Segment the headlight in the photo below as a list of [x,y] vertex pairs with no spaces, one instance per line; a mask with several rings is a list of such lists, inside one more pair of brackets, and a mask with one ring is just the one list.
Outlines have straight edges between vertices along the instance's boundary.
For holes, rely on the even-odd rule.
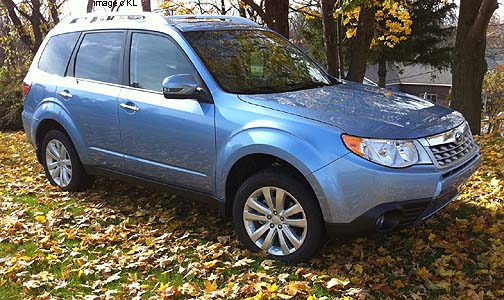
[[390,167],[398,168],[410,166],[417,163],[419,160],[419,154],[414,142],[410,140],[394,140],[372,139],[356,137],[347,135],[343,135],[342,138],[347,148],[356,154],[366,159],[379,164]]

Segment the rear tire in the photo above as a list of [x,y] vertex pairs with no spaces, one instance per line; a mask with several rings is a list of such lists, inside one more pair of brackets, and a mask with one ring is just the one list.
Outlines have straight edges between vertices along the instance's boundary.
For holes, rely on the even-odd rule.
[[71,141],[66,134],[58,130],[50,130],[44,137],[41,146],[40,153],[41,161],[48,179],[51,184],[57,186],[64,191],[83,191],[91,184],[93,178],[86,173],[77,153]]
[[254,252],[263,251],[282,261],[293,262],[306,261],[317,255],[321,248],[325,239],[325,230],[323,218],[317,199],[307,184],[283,170],[267,169],[254,174],[241,185],[236,194],[233,206],[233,223],[239,240],[249,249]]

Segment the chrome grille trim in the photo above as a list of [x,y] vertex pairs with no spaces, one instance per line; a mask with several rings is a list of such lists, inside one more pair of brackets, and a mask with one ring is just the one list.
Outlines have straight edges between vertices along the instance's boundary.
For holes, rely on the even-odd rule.
[[465,121],[464,123],[455,128],[444,133],[425,138],[427,145],[425,145],[435,165],[439,168],[446,168],[462,162],[468,159],[472,153],[478,149],[474,141],[468,125]]

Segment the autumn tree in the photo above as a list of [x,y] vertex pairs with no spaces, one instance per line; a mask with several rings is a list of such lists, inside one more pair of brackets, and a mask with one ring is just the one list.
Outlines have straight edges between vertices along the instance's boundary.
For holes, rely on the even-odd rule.
[[[398,62],[405,65],[412,64],[428,65],[440,70],[451,66],[453,46],[451,41],[455,30],[449,25],[455,18],[455,11],[456,5],[452,3],[447,3],[443,0],[424,0],[422,1],[408,1],[408,10],[401,13],[410,15],[402,17],[397,12],[387,17],[382,10],[378,10],[376,15],[377,27],[381,40],[374,41],[370,51],[369,60],[378,65],[378,85],[385,88],[387,69],[387,62]],[[402,25],[401,22],[409,22]]]
[[29,49],[32,54],[35,54],[42,42],[46,34],[53,26],[59,22],[59,11],[64,1],[58,0],[30,0],[20,2],[12,0],[0,0],[3,15],[7,15],[9,19],[12,31],[15,31],[17,36],[22,42]]
[[483,82],[483,86],[482,95],[484,100],[483,103],[484,113],[489,119],[489,123],[487,133],[491,133],[497,129],[497,122],[495,120],[499,113],[504,112],[504,66],[500,64],[496,69],[489,72],[485,75]]
[[2,60],[0,66],[0,129],[21,129],[22,91],[22,81],[27,71],[33,56],[39,48],[46,34],[53,26],[59,22],[59,11],[63,1],[49,0],[44,1],[38,0],[21,1],[5,0],[0,0],[0,9],[1,15],[6,17],[2,19],[2,28],[0,38],[0,46],[2,50]]
[[487,30],[490,20],[494,12],[498,7],[497,0],[461,0],[460,5],[455,48],[454,64],[452,70],[452,97],[451,106],[455,109],[463,113],[470,125],[471,129],[474,134],[479,134],[481,126],[482,100],[482,87],[483,79],[487,68],[485,57]]
[[346,79],[355,82],[362,82],[364,78],[366,70],[366,65],[369,49],[375,33],[375,16],[377,9],[376,5],[363,4],[357,7],[358,12],[357,25],[355,29],[355,36],[351,43],[349,69]]

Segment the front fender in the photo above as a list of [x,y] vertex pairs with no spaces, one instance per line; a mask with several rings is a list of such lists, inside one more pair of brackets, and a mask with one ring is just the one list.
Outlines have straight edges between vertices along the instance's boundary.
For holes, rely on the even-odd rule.
[[[328,163],[328,157],[322,152],[304,139],[289,132],[280,129],[263,127],[254,127],[256,128],[244,129],[232,135],[222,147],[218,147],[217,160],[217,166],[220,167],[216,171],[216,187],[217,197],[223,200],[225,197],[225,184],[229,173],[234,164],[243,157],[253,154],[265,154],[277,157],[289,163],[305,176],[322,167]],[[335,157],[332,161],[338,157]]]
[[77,151],[83,164],[88,164],[92,162],[89,153],[88,148],[83,137],[68,112],[58,99],[52,98],[47,98],[40,102],[33,114],[33,123],[31,127],[31,135],[36,141],[39,137],[36,136],[38,127],[45,121],[52,120],[60,124],[64,128]]

